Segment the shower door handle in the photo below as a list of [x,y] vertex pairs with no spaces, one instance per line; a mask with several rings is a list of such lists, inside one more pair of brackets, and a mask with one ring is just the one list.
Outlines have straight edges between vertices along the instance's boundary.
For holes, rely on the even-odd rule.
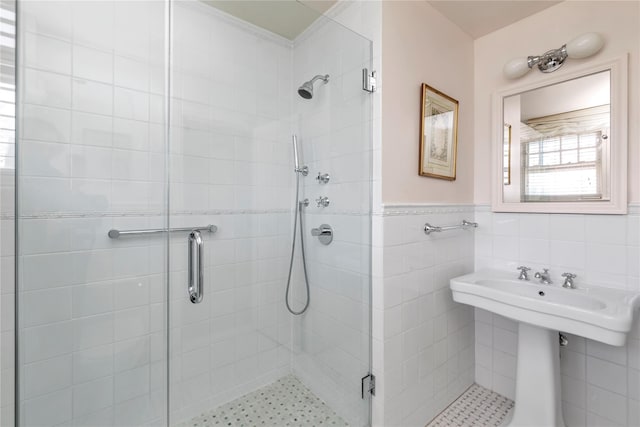
[[192,230],[189,235],[188,242],[188,290],[190,301],[195,304],[200,303],[203,297],[203,289],[204,285],[203,274],[203,242],[201,234],[198,230]]

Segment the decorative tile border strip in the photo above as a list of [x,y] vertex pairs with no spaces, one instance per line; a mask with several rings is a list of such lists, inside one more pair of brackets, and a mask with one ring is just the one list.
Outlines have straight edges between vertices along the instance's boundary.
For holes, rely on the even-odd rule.
[[384,216],[415,215],[443,213],[474,213],[477,205],[469,204],[384,204],[381,212],[377,212],[373,215]]
[[[134,217],[166,217],[167,213],[155,211],[116,211],[108,212],[45,212],[23,215],[18,218],[23,219],[67,219],[90,218],[111,218]],[[178,211],[170,212],[168,215],[172,217],[193,216],[241,215],[282,214],[289,214],[293,212],[292,209],[258,209],[254,210],[240,209],[222,209],[220,210],[190,211]],[[370,212],[362,211],[327,211],[311,209],[306,212],[309,215],[336,216],[368,216]],[[15,220],[16,216],[12,213],[1,213],[0,220]]]

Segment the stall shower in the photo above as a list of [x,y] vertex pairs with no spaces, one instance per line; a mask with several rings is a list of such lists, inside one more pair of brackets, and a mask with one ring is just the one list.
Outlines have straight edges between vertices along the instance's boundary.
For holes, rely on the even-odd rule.
[[[371,94],[362,89],[363,68],[371,68],[371,42],[301,2],[173,1],[20,1],[3,5],[3,16],[14,16],[16,112],[15,164],[2,168],[3,192],[15,176],[15,205],[3,205],[2,230],[15,230],[15,252],[3,252],[3,261],[15,262],[15,360],[2,369],[15,372],[15,402],[6,405],[16,426],[73,426],[308,425],[324,424],[362,426],[370,424],[370,395],[362,390],[371,369]],[[339,4],[327,13],[339,17]]]

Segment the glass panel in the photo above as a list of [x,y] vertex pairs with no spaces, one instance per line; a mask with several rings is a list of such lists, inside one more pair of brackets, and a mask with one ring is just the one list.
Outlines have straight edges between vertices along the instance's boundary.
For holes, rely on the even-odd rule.
[[576,149],[578,145],[576,140],[578,140],[577,135],[563,135],[562,138],[562,148],[563,150]]
[[589,134],[584,134],[580,135],[580,146],[581,148],[588,147],[593,147],[595,146],[598,139],[597,135],[595,133],[591,133]]
[[165,4],[159,2],[95,1],[21,1],[18,15],[19,49],[18,159],[19,303],[19,426],[97,425],[120,426],[166,425],[166,240],[163,236],[108,238],[109,229],[165,228],[167,221],[165,178],[165,123],[163,109],[165,102]]
[[596,160],[596,151],[595,146],[594,148],[582,149],[580,151],[580,161],[583,162],[591,162]]
[[558,138],[545,138],[543,141],[543,147],[542,145],[543,152],[545,152],[556,151],[560,149],[560,139]]
[[15,426],[14,408],[15,362],[15,304],[15,285],[14,281],[15,263],[15,213],[14,209],[15,193],[15,97],[15,2],[11,0],[0,0],[0,31],[8,35],[0,40],[0,102],[9,103],[10,107],[3,107],[0,113],[0,189],[0,236],[2,243],[0,247],[0,270],[1,274],[0,303],[2,314],[0,337],[1,354],[0,375],[0,426]]
[[[361,89],[362,67],[371,68],[371,42],[296,2],[266,1],[262,2],[174,2],[173,15],[171,122],[171,223],[176,226],[211,223],[219,226],[217,233],[203,235],[204,267],[204,295],[201,303],[190,303],[187,289],[188,269],[198,267],[188,263],[186,236],[171,235],[170,364],[170,425],[176,425],[204,414],[215,416],[236,398],[246,402],[267,386],[273,398],[297,393],[318,404],[284,408],[280,415],[261,412],[261,417],[277,416],[304,409],[304,416],[327,416],[326,423],[365,425],[369,424],[369,399],[360,398],[361,379],[369,372],[370,347],[369,302],[371,118],[370,95]],[[303,12],[291,12],[308,22],[291,35],[280,27],[260,28],[259,7],[269,8],[270,16],[286,7],[303,8]],[[289,313],[286,298],[294,225],[297,229],[296,241],[288,301],[292,311],[302,311],[307,301],[302,247],[310,291],[309,307],[303,315]],[[336,231],[334,240],[326,247],[310,231],[326,223]],[[294,172],[292,136],[297,135],[300,168],[308,166],[309,176]],[[297,216],[296,187],[300,201],[311,200]],[[315,179],[318,172],[330,174],[326,185]],[[316,206],[320,197],[329,197],[327,207]],[[271,419],[273,425],[285,425],[284,419]],[[297,91],[306,82],[304,98]],[[248,419],[247,425],[259,424],[258,420]]]
[[313,392],[323,400],[351,426],[360,426],[369,424],[369,400],[361,398],[361,379],[369,372],[370,342],[370,226],[372,145],[371,126],[371,95],[362,90],[362,68],[371,69],[371,42],[324,18],[317,28],[296,42],[294,48],[294,87],[318,74],[327,73],[334,78],[325,85],[317,85],[313,100],[306,100],[294,95],[295,113],[299,114],[298,133],[303,143],[305,160],[313,174],[328,172],[332,181],[320,187],[315,179],[304,179],[305,195],[313,201],[317,196],[328,196],[332,202],[327,208],[318,208],[314,202],[307,211],[305,235],[309,236],[309,229],[328,223],[337,231],[330,246],[324,246],[314,237],[308,243],[308,264],[310,268],[311,304],[307,315],[294,317],[294,347],[293,370]]
[[549,165],[555,165],[559,164],[560,160],[560,152],[551,152],[549,153],[543,153],[542,164],[546,166]]
[[578,151],[576,150],[570,150],[568,151],[563,151],[562,154],[562,162],[563,164],[576,163],[578,162]]

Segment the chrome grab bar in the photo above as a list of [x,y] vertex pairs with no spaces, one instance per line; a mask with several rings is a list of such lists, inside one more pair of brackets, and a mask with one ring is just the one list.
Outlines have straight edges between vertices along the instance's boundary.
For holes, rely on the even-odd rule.
[[433,232],[439,232],[457,229],[466,229],[470,227],[474,228],[478,228],[478,223],[465,220],[463,220],[461,224],[457,225],[449,226],[434,226],[428,223],[425,223],[424,228],[424,232],[427,236]]
[[[196,230],[192,230],[189,235],[188,242],[188,289],[190,301],[195,304],[201,302],[203,297],[203,286],[204,282],[203,277],[203,241],[200,231]],[[197,274],[194,274],[194,270],[196,270],[194,261],[197,262]],[[195,261],[194,258],[194,246],[196,252]]]
[[164,233],[168,231],[171,232],[178,232],[205,231],[212,233],[217,232],[218,227],[210,224],[211,225],[196,227],[170,228],[171,229],[149,229],[129,230],[125,230],[111,229],[108,233],[108,237],[114,239],[125,236],[134,235],[144,235]]

